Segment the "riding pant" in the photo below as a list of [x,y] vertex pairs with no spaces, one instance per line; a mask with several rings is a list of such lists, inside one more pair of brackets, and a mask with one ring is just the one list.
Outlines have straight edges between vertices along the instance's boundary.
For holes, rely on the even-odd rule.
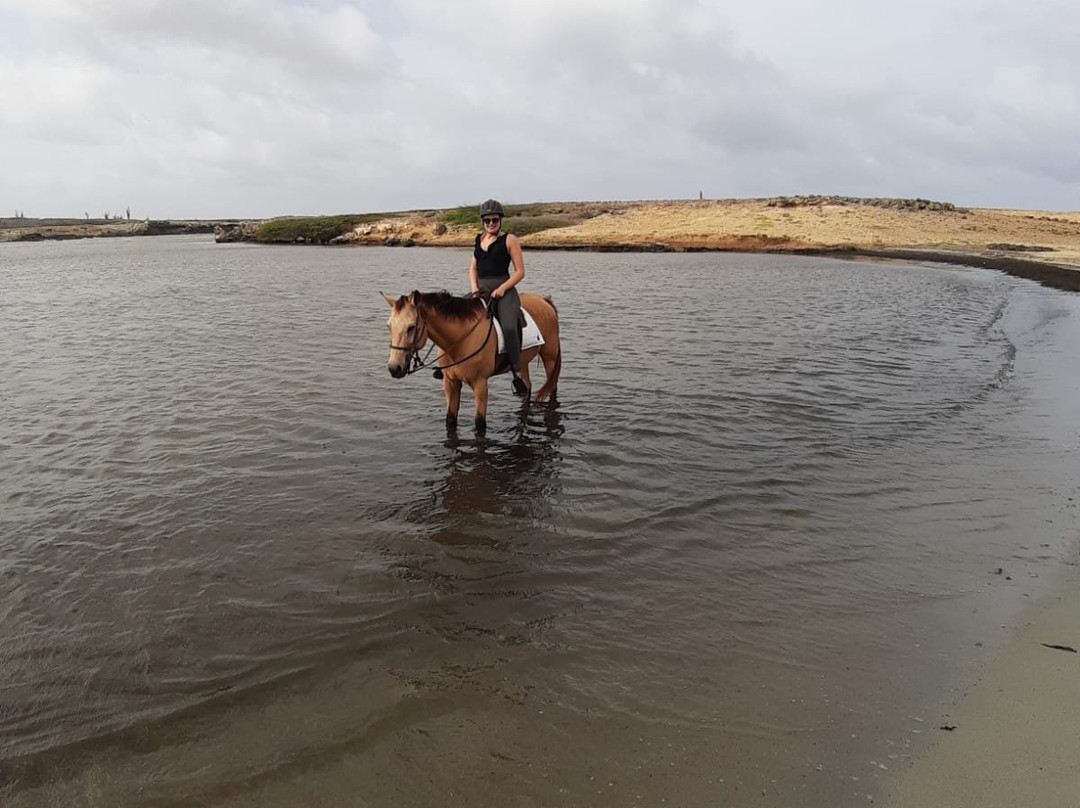
[[[502,297],[496,300],[496,313],[503,333],[507,359],[510,368],[516,375],[520,370],[520,343],[518,335],[517,324],[521,308],[520,298],[516,288],[511,287]],[[505,279],[496,277],[489,278],[479,277],[478,284],[481,290],[490,292],[499,287]]]

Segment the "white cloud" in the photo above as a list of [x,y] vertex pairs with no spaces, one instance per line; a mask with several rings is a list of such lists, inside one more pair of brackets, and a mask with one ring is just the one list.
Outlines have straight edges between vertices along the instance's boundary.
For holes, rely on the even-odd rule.
[[117,0],[0,0],[0,87],[0,152],[8,156],[0,180],[0,205],[38,215],[80,215],[83,210],[127,206],[157,216],[257,216],[453,205],[496,195],[509,201],[710,196],[828,193],[931,196],[963,204],[1076,208],[1080,187],[1078,83],[1080,63],[1069,34],[1080,20],[1080,9],[1060,0],[1034,0],[1022,8],[964,0],[914,0],[891,9],[855,0],[764,0],[750,5],[691,0],[550,0],[546,2],[419,0],[338,2]]

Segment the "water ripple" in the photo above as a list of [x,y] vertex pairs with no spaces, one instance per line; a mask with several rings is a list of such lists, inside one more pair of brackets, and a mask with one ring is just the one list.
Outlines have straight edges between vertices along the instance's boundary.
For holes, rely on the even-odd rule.
[[[789,702],[809,678],[850,680],[852,669],[902,690],[911,628],[899,615],[941,623],[928,604],[968,597],[1004,555],[1034,566],[1059,555],[1069,532],[1040,518],[1064,493],[1072,428],[1037,390],[1036,350],[1073,355],[1054,329],[1071,322],[1061,297],[994,274],[766,257],[537,255],[532,266],[559,304],[566,353],[559,402],[522,411],[502,378],[493,384],[487,435],[444,432],[441,391],[430,377],[395,381],[386,372],[385,307],[374,288],[452,286],[444,253],[218,248],[195,238],[96,244],[3,245],[0,303],[8,331],[0,349],[0,675],[0,775],[5,803],[116,758],[153,784],[164,771],[141,770],[164,748],[209,791],[242,771],[252,778],[341,744],[376,713],[389,723],[412,721],[404,700],[472,690],[501,704],[541,698],[571,713],[688,729],[714,725],[777,744],[812,721],[768,706]],[[201,759],[195,744],[232,738],[235,726],[251,727],[258,744],[230,743],[230,770]],[[277,710],[310,730],[289,739],[269,726]],[[739,689],[768,688],[764,702],[736,699]]]

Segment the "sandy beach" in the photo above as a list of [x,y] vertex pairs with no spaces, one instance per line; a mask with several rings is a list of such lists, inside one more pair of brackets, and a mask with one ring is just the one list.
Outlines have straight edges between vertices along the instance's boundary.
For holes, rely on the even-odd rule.
[[1074,557],[1054,581],[1051,592],[1031,605],[1015,634],[947,716],[943,717],[943,730],[927,754],[899,774],[887,804],[895,808],[1015,808],[1019,806],[1072,806],[1080,799],[1080,652],[1080,567]]

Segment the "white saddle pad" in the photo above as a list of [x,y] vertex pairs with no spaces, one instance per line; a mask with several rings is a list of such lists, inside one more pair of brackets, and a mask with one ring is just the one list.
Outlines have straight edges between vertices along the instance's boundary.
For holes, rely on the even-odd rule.
[[[522,331],[521,348],[522,351],[545,344],[545,341],[536,323],[530,313],[523,306],[521,310],[525,319],[525,325]],[[498,342],[498,353],[505,353],[504,337],[501,327],[497,327],[496,330]]]

